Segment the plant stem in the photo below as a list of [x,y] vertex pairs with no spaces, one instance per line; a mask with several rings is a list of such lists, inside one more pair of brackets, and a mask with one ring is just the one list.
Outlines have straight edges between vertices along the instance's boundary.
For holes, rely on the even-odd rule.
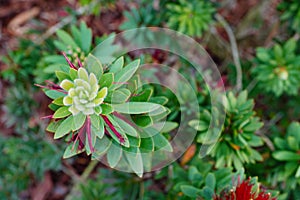
[[141,200],[143,200],[144,196],[145,189],[144,186],[144,182],[142,181],[140,181],[140,185],[139,198]]
[[229,25],[226,21],[220,14],[216,14],[216,18],[224,28],[228,35],[230,41],[232,53],[233,59],[236,69],[237,73],[236,86],[237,91],[240,91],[242,88],[242,71],[240,62],[239,57],[238,49],[236,40],[233,32]]
[[98,160],[91,160],[91,161],[84,171],[82,175],[81,176],[81,182],[84,180],[86,180],[97,165],[98,164]]
[[[74,199],[74,196],[78,195],[76,194],[78,190],[81,183],[84,183],[94,169],[97,165],[98,164],[98,160],[91,160],[91,161],[88,166],[87,166],[77,182],[75,183],[74,184],[70,191],[71,192],[67,195],[66,200],[70,200]],[[76,179],[75,180],[76,182]]]

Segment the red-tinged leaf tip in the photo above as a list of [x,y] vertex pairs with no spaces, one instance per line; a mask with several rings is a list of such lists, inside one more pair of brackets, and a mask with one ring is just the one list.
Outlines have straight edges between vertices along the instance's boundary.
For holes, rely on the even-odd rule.
[[54,89],[62,89],[59,85],[54,83],[54,82],[48,80],[44,81],[48,84],[47,85]]
[[62,52],[63,55],[68,63],[71,69],[72,68],[76,70],[78,69],[75,67],[75,66],[69,59],[65,53],[66,52]]
[[91,153],[92,152],[94,152],[94,149],[92,144],[91,131],[91,123],[90,116],[87,116],[86,128],[88,140],[89,145]]
[[83,142],[79,139],[79,142],[78,149],[81,150],[85,147],[83,146],[85,146]]
[[118,138],[120,142],[121,143],[125,143],[125,140],[121,134],[117,131],[113,125],[106,116],[102,115],[101,115],[105,122],[116,136]]
[[75,138],[72,148],[72,152],[74,150],[76,142],[77,142],[78,139],[79,141],[79,146],[78,146],[80,151],[81,150],[82,150],[84,146],[83,142],[81,141],[79,137],[81,136],[85,128],[86,124],[84,124],[79,130],[77,134],[76,139]]
[[83,65],[79,58],[77,56],[78,65],[79,67],[83,67]]
[[39,84],[33,84],[38,87],[43,88],[49,89],[48,86],[44,86]]
[[33,84],[36,86],[44,89],[55,90],[61,92],[65,94],[67,94],[67,92],[63,90],[60,86],[50,81],[46,80],[45,82],[48,84],[45,86],[38,84]]
[[44,116],[40,118],[42,119],[46,119],[53,118],[53,115],[47,115],[49,116]]

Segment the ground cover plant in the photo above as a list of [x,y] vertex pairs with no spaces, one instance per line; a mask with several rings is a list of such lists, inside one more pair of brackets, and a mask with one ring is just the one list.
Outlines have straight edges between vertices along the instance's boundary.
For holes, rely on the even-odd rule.
[[0,150],[2,154],[0,165],[0,199],[149,199],[260,200],[291,200],[300,199],[300,126],[299,122],[300,54],[299,32],[300,28],[300,5],[298,1],[282,0],[259,1],[173,0],[129,1],[125,0],[35,1],[0,0],[0,91]]

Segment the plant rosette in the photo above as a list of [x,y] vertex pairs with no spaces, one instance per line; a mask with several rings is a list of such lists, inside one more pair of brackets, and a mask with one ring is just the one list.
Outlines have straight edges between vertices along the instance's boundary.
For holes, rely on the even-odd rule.
[[213,21],[213,14],[215,13],[215,9],[212,3],[207,1],[194,1],[180,0],[176,3],[174,2],[166,4],[167,10],[167,14],[168,18],[167,25],[172,28],[182,33],[189,34],[187,35],[198,37],[202,36],[203,32],[207,30],[209,26]]
[[263,90],[274,93],[277,97],[285,93],[289,95],[297,95],[300,85],[300,75],[299,77],[300,69],[300,56],[296,55],[296,41],[293,39],[291,39],[282,45],[276,44],[273,48],[269,49],[263,48],[257,48],[256,53],[256,60],[257,65],[252,72],[255,76],[258,81],[258,86]]
[[198,130],[199,134],[196,141],[204,145],[213,146],[209,152],[209,155],[216,158],[216,167],[220,168],[225,166],[229,167],[233,165],[236,169],[242,168],[244,163],[254,163],[262,160],[262,157],[255,148],[256,147],[263,145],[263,141],[255,132],[262,127],[263,124],[258,117],[255,116],[255,112],[253,111],[254,103],[252,99],[247,99],[247,92],[243,90],[237,97],[231,92],[230,92],[223,96],[223,104],[225,108],[226,114],[225,122],[222,128],[221,134],[213,129],[209,129],[211,114],[208,110],[204,110],[200,115],[200,120],[193,120],[189,122],[190,126]]
[[285,138],[277,137],[273,140],[276,147],[276,149],[271,156],[281,163],[275,169],[275,176],[276,182],[278,181],[282,182],[286,182],[285,186],[286,185],[290,187],[285,189],[295,189],[297,185],[300,186],[300,130],[300,125],[298,122],[294,122],[289,125],[287,131],[287,135],[286,133]]
[[[98,59],[94,55],[89,54],[83,64],[78,60],[78,68],[65,56],[69,66],[63,67],[61,71],[55,71],[60,84],[58,85],[49,81],[47,86],[37,85],[44,88],[45,94],[54,101],[48,106],[54,111],[53,115],[44,117],[52,119],[46,130],[54,133],[54,140],[67,136],[68,145],[64,153],[63,157],[68,158],[84,151],[89,155],[91,154],[93,159],[97,159],[107,153],[107,159],[109,166],[115,167],[121,159],[122,154],[124,154],[133,171],[139,175],[143,174],[143,161],[140,154],[143,152],[152,152],[160,148],[164,148],[172,152],[172,148],[168,141],[162,133],[166,133],[175,128],[178,124],[171,122],[164,122],[163,126],[158,122],[169,114],[169,110],[161,104],[167,103],[167,99],[163,97],[152,97],[153,91],[151,87],[144,89],[140,86],[139,76],[135,74],[139,66],[139,60],[134,61],[125,66],[123,57],[118,59],[108,67],[103,69],[102,65]],[[152,137],[146,137],[143,128],[152,129]],[[144,134],[142,138],[140,134]]]

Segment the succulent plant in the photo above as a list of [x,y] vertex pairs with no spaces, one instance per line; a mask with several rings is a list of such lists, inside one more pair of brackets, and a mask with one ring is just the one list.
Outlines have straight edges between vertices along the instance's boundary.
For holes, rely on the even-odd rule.
[[219,168],[225,166],[233,166],[237,169],[241,169],[244,163],[254,163],[262,160],[261,154],[254,148],[262,145],[263,143],[262,139],[257,135],[255,133],[263,124],[258,117],[255,116],[255,112],[253,111],[254,103],[252,99],[248,100],[247,97],[247,91],[243,91],[236,97],[232,92],[228,92],[228,94],[223,97],[223,102],[226,112],[225,122],[222,129],[221,135],[218,138],[218,134],[215,129],[209,129],[209,126],[211,118],[211,114],[207,109],[200,114],[200,120],[193,120],[189,122],[190,126],[191,126],[200,132],[197,138],[197,142],[203,145],[214,145],[212,149],[208,154],[216,158],[216,167]]
[[[166,132],[176,127],[176,123],[165,122],[162,129],[157,128],[160,119],[164,118],[170,112],[165,107],[154,102],[158,101],[164,105],[167,101],[164,97],[151,98],[153,90],[149,88],[143,90],[137,76],[133,76],[139,67],[139,60],[136,60],[123,67],[124,63],[123,57],[119,58],[111,65],[105,69],[97,58],[91,54],[85,59],[84,64],[78,61],[79,67],[75,66],[64,53],[66,59],[69,66],[61,71],[56,71],[56,76],[60,82],[60,86],[47,80],[48,86],[37,85],[45,88],[45,94],[54,101],[48,106],[54,111],[54,114],[46,117],[52,119],[46,130],[54,133],[55,140],[68,135],[67,141],[70,143],[66,149],[64,154],[64,158],[68,158],[84,151],[86,151],[88,155],[92,154],[92,159],[97,159],[107,152],[107,157],[108,163],[111,167],[115,167],[120,161],[122,155],[125,155],[127,160],[133,171],[140,175],[143,173],[143,164],[141,152],[152,152],[159,148],[164,148],[172,152],[172,148],[167,140],[159,131]],[[147,127],[151,132],[153,139],[144,131],[142,127]],[[133,115],[129,118],[121,114]]]
[[252,71],[258,81],[258,86],[263,90],[274,93],[277,97],[285,93],[291,95],[296,95],[300,86],[300,79],[299,75],[300,71],[300,56],[296,55],[295,51],[296,49],[296,41],[293,39],[291,39],[282,45],[276,44],[273,48],[269,49],[263,48],[257,48],[256,53],[256,61],[257,65]]
[[209,26],[213,21],[213,16],[215,9],[210,1],[194,1],[180,0],[175,3],[167,3],[167,10],[168,20],[167,25],[172,28],[182,33],[198,37],[203,35],[203,31],[207,30]]
[[279,10],[283,12],[280,18],[281,18],[282,21],[288,21],[292,29],[297,32],[300,32],[300,2],[296,0],[288,0],[281,2],[278,6],[278,10]]
[[287,133],[284,138],[280,137],[275,137],[274,142],[276,149],[273,153],[272,156],[281,163],[275,170],[276,181],[283,182],[287,182],[288,190],[295,189],[297,185],[300,186],[300,149],[300,123],[296,122],[292,122],[287,129]]

